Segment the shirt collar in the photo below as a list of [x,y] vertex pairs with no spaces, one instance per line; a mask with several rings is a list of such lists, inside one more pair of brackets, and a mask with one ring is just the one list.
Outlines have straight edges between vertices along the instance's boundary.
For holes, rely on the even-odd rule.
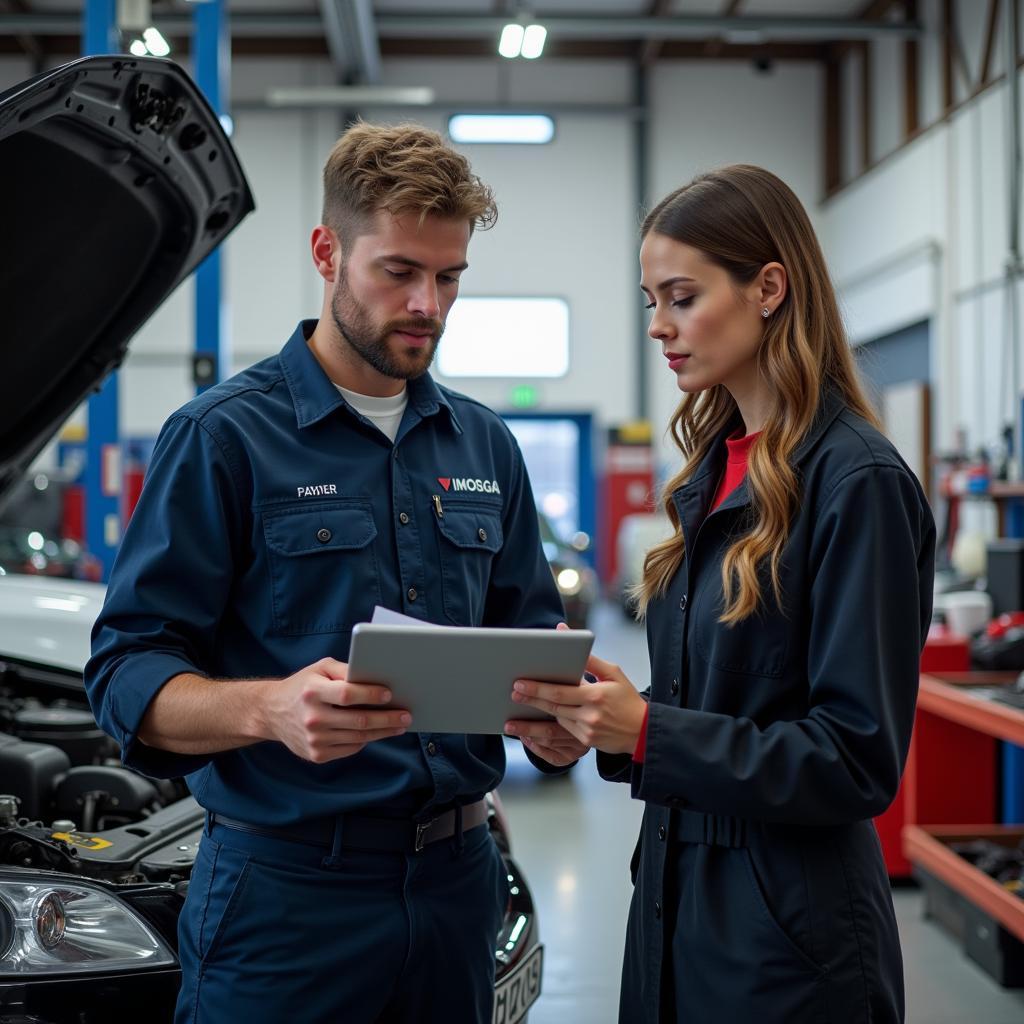
[[[280,365],[295,408],[297,425],[301,429],[315,424],[340,407],[350,408],[348,404],[320,365],[307,343],[317,324],[317,320],[302,320],[298,325],[280,353]],[[428,373],[407,382],[409,403],[423,419],[445,409],[456,432],[462,434],[462,428],[449,399]]]

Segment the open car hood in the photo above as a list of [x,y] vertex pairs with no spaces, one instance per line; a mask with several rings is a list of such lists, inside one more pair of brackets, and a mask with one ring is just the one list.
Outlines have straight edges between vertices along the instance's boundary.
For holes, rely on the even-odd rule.
[[122,362],[131,338],[182,280],[255,208],[252,195],[238,160],[216,116],[193,81],[179,66],[165,59],[103,56],[80,59],[35,77],[0,94],[0,432],[0,497],[7,491],[74,408]]

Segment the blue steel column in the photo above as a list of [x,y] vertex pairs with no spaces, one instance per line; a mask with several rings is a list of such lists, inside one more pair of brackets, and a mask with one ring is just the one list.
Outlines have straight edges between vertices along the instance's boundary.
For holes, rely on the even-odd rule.
[[[118,379],[116,374],[111,374],[98,393],[89,399],[86,456],[85,529],[87,549],[101,562],[104,581],[108,578],[121,537],[122,523],[120,506],[122,489],[121,452],[119,432]],[[119,50],[116,32],[116,0],[87,0],[84,10],[83,29],[83,54],[87,56],[115,53]]]
[[[226,0],[207,0],[194,4],[193,67],[195,80],[218,116],[228,114],[230,70],[230,38]],[[200,264],[195,273],[195,355],[215,355],[217,364],[217,381],[231,375],[231,346],[228,325],[222,321],[222,309],[226,309],[221,300],[222,284],[222,252],[219,246]],[[197,393],[204,391],[208,386],[197,385]]]

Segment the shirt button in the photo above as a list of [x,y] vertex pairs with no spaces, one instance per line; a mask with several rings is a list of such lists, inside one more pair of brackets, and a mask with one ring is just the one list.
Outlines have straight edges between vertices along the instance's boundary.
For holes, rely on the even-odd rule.
[[671,682],[670,690],[672,695],[678,695],[680,686],[678,678],[673,678]]
[[487,540],[487,532],[482,528],[478,530],[478,537],[482,542]]
[[654,905],[654,913],[656,919],[660,919],[662,911],[661,903],[657,900]]
[[684,593],[680,599],[679,606],[681,611],[685,611],[687,604],[687,597]]
[[407,597],[410,602],[415,602],[417,598],[418,594],[417,590],[414,588],[410,588],[407,592]]
[[322,543],[326,543],[331,540],[332,535],[331,531],[326,528],[321,528],[316,535],[317,540]]
[[663,841],[665,840],[666,836],[666,829],[664,825],[660,825],[658,829],[658,838]]
[[407,525],[410,521],[410,517],[406,513],[402,512],[399,516],[399,520],[403,525]]
[[427,745],[427,750],[428,754],[432,756],[437,753],[437,749],[436,745],[433,741],[429,741]]

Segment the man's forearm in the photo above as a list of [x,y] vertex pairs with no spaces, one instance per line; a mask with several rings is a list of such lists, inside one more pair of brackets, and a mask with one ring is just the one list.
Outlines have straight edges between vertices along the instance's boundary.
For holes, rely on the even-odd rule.
[[203,755],[246,746],[268,738],[262,716],[263,697],[268,680],[214,680],[188,673],[172,677],[160,690],[151,703],[139,727],[138,738],[148,746],[180,754]]

